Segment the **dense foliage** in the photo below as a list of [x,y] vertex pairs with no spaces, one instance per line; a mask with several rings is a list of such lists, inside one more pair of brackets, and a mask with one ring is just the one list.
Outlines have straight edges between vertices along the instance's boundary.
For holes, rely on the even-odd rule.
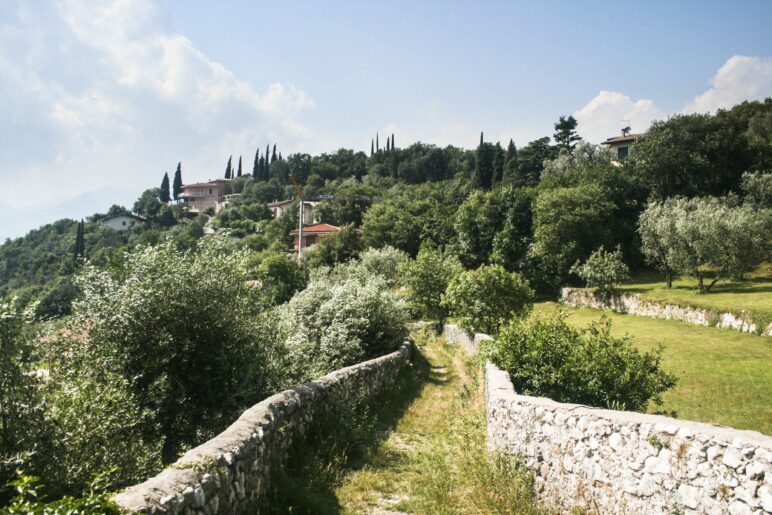
[[495,342],[487,343],[483,353],[494,363],[508,372],[517,392],[526,395],[545,396],[560,402],[569,402],[607,408],[637,411],[645,411],[649,402],[661,403],[660,394],[676,385],[676,377],[661,370],[661,350],[642,353],[634,347],[629,337],[618,338],[610,335],[610,323],[607,319],[593,324],[585,329],[574,328],[566,322],[564,313],[548,318],[515,319],[503,329]]
[[469,333],[481,332],[496,335],[500,326],[511,319],[527,315],[532,308],[534,293],[524,278],[519,274],[507,271],[499,265],[484,265],[474,270],[467,270],[452,278],[442,299],[442,303],[449,308],[452,315],[458,318],[462,327]]
[[608,294],[613,290],[614,286],[629,278],[629,269],[623,260],[621,249],[619,248],[612,252],[608,252],[602,246],[595,250],[583,264],[578,262],[572,267],[571,272],[576,274],[585,281],[587,287],[596,288],[599,294]]

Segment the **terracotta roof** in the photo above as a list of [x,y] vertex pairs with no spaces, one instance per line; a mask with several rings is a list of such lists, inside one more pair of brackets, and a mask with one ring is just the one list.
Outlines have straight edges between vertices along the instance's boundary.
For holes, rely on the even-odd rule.
[[[316,234],[337,232],[342,229],[339,227],[324,223],[303,227],[303,233],[306,234],[316,233]],[[297,235],[299,231],[296,229],[289,234]]]
[[631,134],[624,136],[618,136],[609,138],[601,144],[608,144],[624,142],[630,141],[634,141],[644,135],[644,133],[637,133],[635,134]]

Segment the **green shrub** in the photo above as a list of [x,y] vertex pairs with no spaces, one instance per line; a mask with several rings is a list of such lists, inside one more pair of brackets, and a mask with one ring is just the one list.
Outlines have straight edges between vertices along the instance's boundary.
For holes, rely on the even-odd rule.
[[295,293],[305,287],[306,281],[305,275],[294,259],[285,253],[280,254],[272,254],[264,258],[257,269],[257,275],[263,297],[267,305],[276,305],[284,303],[291,299]]
[[442,296],[445,292],[452,278],[463,270],[457,259],[453,256],[446,254],[435,248],[424,245],[420,250],[415,260],[406,261],[400,268],[401,281],[406,288],[408,305],[411,312],[414,316],[430,320],[438,320],[441,324],[447,316],[448,310],[442,302]]
[[3,506],[3,513],[13,515],[118,515],[121,511],[103,494],[88,494],[79,498],[68,496],[55,501],[47,502],[43,499],[43,489],[38,477],[30,476],[19,473],[17,478],[10,485],[17,491],[16,495],[7,506]]
[[587,287],[596,288],[599,293],[603,294],[607,294],[613,291],[614,286],[626,280],[629,276],[629,269],[623,261],[620,246],[614,252],[607,252],[602,245],[594,251],[586,261],[582,264],[578,262],[571,268],[571,272],[577,275],[586,282]]
[[202,238],[197,252],[180,252],[171,241],[152,248],[144,248],[127,255],[123,269],[112,274],[87,266],[76,282],[83,291],[83,298],[73,303],[74,317],[54,359],[59,361],[56,373],[77,375],[88,370],[95,382],[106,385],[122,377],[128,389],[126,396],[136,402],[135,414],[150,412],[148,419],[126,419],[126,425],[141,424],[146,441],[163,441],[163,462],[173,461],[184,448],[211,437],[228,424],[246,407],[264,397],[281,380],[268,371],[274,336],[265,336],[263,318],[255,317],[262,307],[258,289],[249,285],[248,251],[231,251],[225,238]]
[[617,338],[610,335],[611,323],[605,318],[585,329],[573,328],[565,322],[566,313],[560,313],[552,317],[513,321],[503,329],[495,342],[486,343],[483,352],[493,363],[508,372],[517,392],[526,395],[545,396],[557,401],[636,411],[645,411],[650,400],[660,405],[661,394],[676,385],[676,377],[661,370],[661,347],[653,352],[642,353],[634,347],[630,337]]
[[10,303],[0,302],[0,505],[8,493],[5,489],[6,485],[14,476],[16,467],[26,466],[30,452],[43,430],[43,411],[40,406],[40,381],[34,371],[35,359],[30,337],[31,312],[21,313]]
[[360,361],[382,355],[397,348],[406,336],[406,311],[403,302],[398,295],[390,290],[385,280],[378,276],[365,277],[355,276],[341,280],[334,277],[319,276],[313,279],[306,289],[298,293],[280,310],[283,328],[289,336],[286,341],[288,362],[292,364],[292,372],[294,381],[306,381]]
[[522,275],[506,271],[501,265],[484,265],[475,270],[465,271],[452,278],[444,295],[442,302],[460,322],[461,326],[469,333],[480,332],[496,334],[500,325],[513,317],[524,316],[530,312],[533,304],[534,293]]

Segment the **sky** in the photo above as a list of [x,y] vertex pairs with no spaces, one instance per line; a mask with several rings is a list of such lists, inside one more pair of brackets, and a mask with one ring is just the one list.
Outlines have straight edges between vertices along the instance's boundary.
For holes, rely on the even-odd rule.
[[368,152],[372,136],[394,133],[398,148],[417,141],[474,148],[483,130],[487,141],[515,142],[518,146],[550,134],[559,115],[574,114],[582,137],[597,144],[629,124],[635,133],[644,131],[652,121],[680,113],[707,112],[772,95],[772,7],[770,0],[721,2],[697,1],[604,2],[537,1],[417,2],[323,1],[61,0],[0,0],[0,198],[0,238],[14,237],[55,218],[87,216],[117,203],[130,206],[143,190],[159,185],[164,172],[172,173],[180,161],[185,183],[222,176],[229,155],[242,156],[249,170],[256,150],[274,142],[285,157],[292,152],[322,153],[345,147]]

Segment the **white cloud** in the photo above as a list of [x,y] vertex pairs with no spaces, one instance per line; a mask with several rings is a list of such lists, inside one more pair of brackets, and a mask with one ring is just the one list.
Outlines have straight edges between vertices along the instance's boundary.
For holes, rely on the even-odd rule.
[[759,100],[772,95],[772,58],[751,57],[735,55],[729,58],[710,81],[712,87],[686,104],[683,113],[695,113],[714,112],[720,108],[728,108],[744,101]]
[[634,101],[622,93],[603,90],[586,105],[574,113],[574,117],[578,120],[578,132],[585,139],[593,143],[600,143],[610,137],[618,135],[622,127],[629,123],[634,132],[644,132],[653,120],[665,118],[665,112],[654,104],[651,99],[641,99]]
[[256,146],[276,142],[287,151],[307,147],[314,134],[298,120],[304,111],[314,106],[312,98],[292,85],[274,83],[262,94],[195,48],[191,40],[175,32],[159,7],[151,0],[62,0],[57,3],[31,3],[21,0],[0,5],[0,138],[15,144],[0,156],[0,190],[13,192],[5,200],[16,205],[40,204],[109,186],[138,191],[159,183],[163,171],[172,171],[177,161],[182,160],[185,180],[204,179],[221,175],[228,155],[243,153],[249,166]]

